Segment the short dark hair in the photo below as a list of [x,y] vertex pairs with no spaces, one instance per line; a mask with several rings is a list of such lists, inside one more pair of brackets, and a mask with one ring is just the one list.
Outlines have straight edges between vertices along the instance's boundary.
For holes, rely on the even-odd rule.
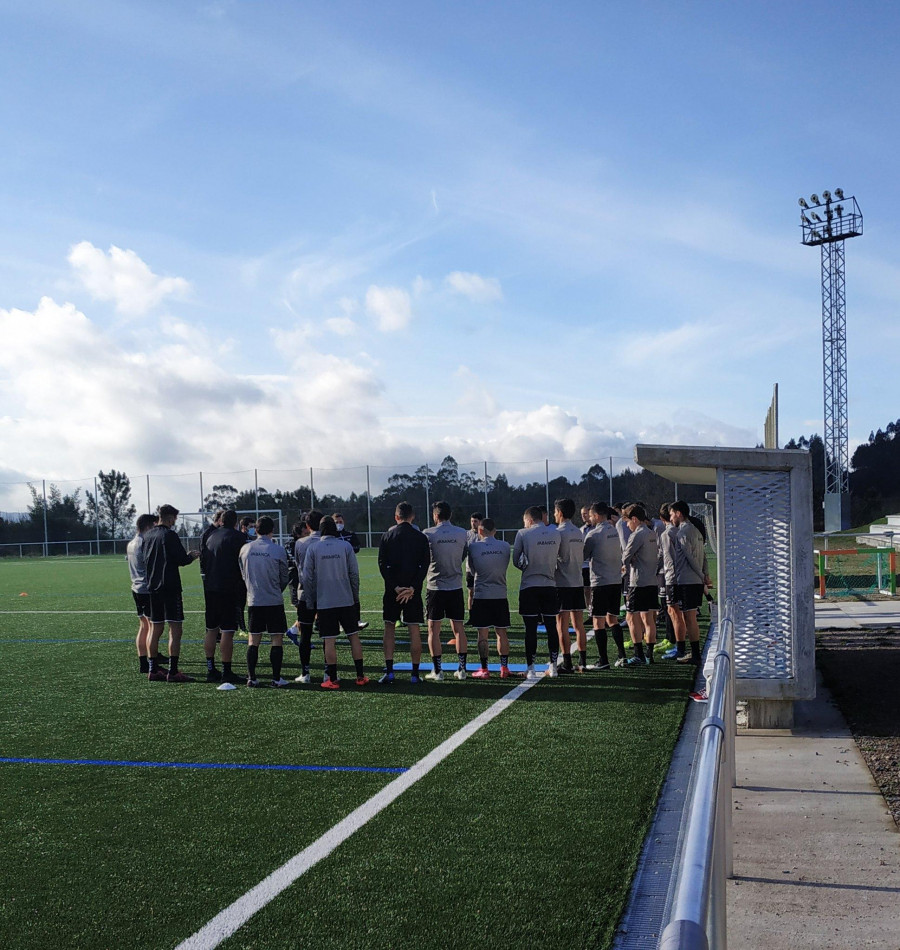
[[549,514],[548,508],[544,505],[541,505],[537,506],[539,511],[543,514],[545,513]]
[[495,522],[493,518],[486,517],[481,520],[481,526],[485,532],[491,532],[495,530]]
[[306,522],[311,531],[315,532],[320,529],[320,524],[323,518],[323,513],[316,509],[311,509],[306,516]]
[[142,533],[150,527],[154,526],[157,522],[157,515],[149,514],[143,514],[138,517],[136,526],[138,533]]
[[670,506],[670,512],[677,512],[686,518],[690,515],[690,509],[688,503],[682,500],[674,501]]
[[445,501],[437,501],[432,507],[432,513],[436,516],[438,521],[447,521],[450,519],[452,512],[451,506]]
[[668,503],[663,503],[660,507],[659,511],[659,515],[662,520],[666,522],[670,522],[670,507]]
[[158,512],[158,517],[161,519],[173,516],[177,518],[180,513],[178,509],[173,506],[168,504],[164,504],[159,507]]
[[274,520],[269,516],[265,515],[260,517],[256,525],[258,535],[271,535],[274,529]]
[[543,513],[546,510],[539,506],[530,506],[525,510],[525,514],[535,522],[541,522]]
[[576,511],[576,505],[573,499],[567,498],[563,498],[555,500],[554,505],[555,509],[559,511],[562,515],[564,519],[571,519],[574,515]]
[[240,523],[241,527],[248,527],[255,524],[256,519],[252,516],[246,515],[240,519]]
[[402,501],[396,506],[395,515],[403,521],[407,521],[413,516],[414,512],[413,506],[409,502]]
[[483,522],[485,515],[481,512],[476,512],[471,513],[470,518],[475,519]]
[[645,509],[639,504],[633,504],[628,507],[625,512],[626,516],[630,518],[634,517],[643,522],[647,520],[647,514]]
[[292,529],[292,537],[296,538],[300,538],[302,536],[303,528],[305,527],[305,523],[302,521],[298,521],[293,524]]
[[337,537],[338,533],[335,521],[332,516],[323,516],[319,524],[319,530],[322,536],[332,536]]
[[225,509],[217,509],[213,516],[213,522],[221,521],[225,513]]
[[342,513],[338,511],[334,511],[331,517],[335,519],[340,518],[343,520],[344,517]]
[[602,502],[595,502],[590,506],[592,512],[602,517],[608,517],[610,509],[606,503]]
[[222,518],[222,526],[233,529],[237,522],[237,512],[234,510],[228,510],[223,513]]

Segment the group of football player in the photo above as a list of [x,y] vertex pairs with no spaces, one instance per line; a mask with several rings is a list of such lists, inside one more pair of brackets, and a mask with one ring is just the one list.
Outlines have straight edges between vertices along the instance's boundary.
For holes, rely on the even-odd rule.
[[[711,583],[706,560],[704,527],[682,500],[662,506],[656,518],[641,503],[610,506],[600,502],[581,508],[581,527],[575,525],[576,504],[570,498],[555,501],[552,520],[545,506],[528,507],[512,545],[498,537],[494,519],[473,512],[468,531],[451,523],[451,506],[441,500],[432,506],[433,525],[420,531],[411,505],[402,501],[396,508],[393,525],[379,540],[378,563],[385,587],[382,601],[384,667],[379,684],[395,683],[394,656],[398,624],[404,624],[408,638],[411,682],[444,680],[442,623],[449,620],[458,680],[491,678],[489,635],[494,631],[500,678],[510,678],[508,565],[520,571],[517,609],[525,629],[525,666],[517,674],[529,679],[649,665],[656,661],[657,625],[662,623],[672,647],[661,656],[700,666],[699,610]],[[192,678],[178,669],[184,614],[179,569],[199,557],[205,602],[207,682],[258,687],[257,668],[262,636],[270,637],[271,685],[280,689],[290,684],[281,676],[285,636],[298,647],[301,671],[295,682],[310,684],[314,632],[319,634],[326,659],[321,688],[340,689],[335,641],[343,634],[349,641],[358,686],[370,682],[364,671],[359,592],[358,537],[346,529],[341,515],[312,510],[292,528],[292,538],[284,548],[274,540],[274,521],[267,516],[239,520],[236,511],[220,511],[200,539],[200,551],[188,553],[174,529],[178,509],[164,504],[157,515],[141,515],[127,553],[139,623],[136,645],[141,672],[151,681],[186,682]],[[239,676],[232,668],[234,638],[243,625],[247,605],[247,674]],[[546,633],[548,666],[539,673],[536,666],[539,633]],[[469,672],[467,626],[475,629],[478,661]],[[288,627],[283,596],[288,587],[297,620]],[[424,625],[432,669],[421,674]],[[169,656],[161,657],[159,645],[166,624],[169,628]],[[588,640],[594,638],[598,661],[588,665]],[[633,654],[626,655],[622,603]],[[610,636],[618,654],[611,665],[608,650]]]

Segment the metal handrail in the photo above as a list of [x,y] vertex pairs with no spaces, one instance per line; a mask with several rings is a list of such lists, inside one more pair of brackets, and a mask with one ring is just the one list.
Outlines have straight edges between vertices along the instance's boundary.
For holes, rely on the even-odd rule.
[[661,935],[660,950],[727,950],[725,881],[733,875],[732,844],[732,789],[735,784],[734,741],[735,737],[734,642],[734,610],[732,602],[727,601],[718,628],[718,636],[708,691],[708,713],[699,729],[692,786],[685,808],[686,815],[680,863],[670,921]]

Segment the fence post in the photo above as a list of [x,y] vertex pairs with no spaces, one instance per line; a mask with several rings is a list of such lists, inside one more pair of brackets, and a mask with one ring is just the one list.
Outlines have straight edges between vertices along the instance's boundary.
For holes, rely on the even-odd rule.
[[609,505],[611,509],[613,505],[613,457],[609,457],[609,471],[608,475],[609,479]]
[[151,501],[150,490],[150,477],[148,473],[146,476],[147,504],[147,514],[152,513]]
[[259,497],[258,474],[258,470],[254,468],[255,496],[255,510],[256,520],[259,521]]
[[820,598],[824,599],[826,595],[826,578],[825,574],[826,566],[826,556],[823,551],[819,551],[818,554],[819,580],[819,588]]
[[368,547],[372,547],[372,520],[371,499],[370,476],[370,469],[368,463],[366,466],[366,485],[367,507],[367,519],[368,523],[367,542]]
[[[204,497],[203,480],[202,471],[200,471],[199,474],[200,503],[199,511],[204,511]],[[201,523],[206,523],[201,518]]]
[[548,516],[552,514],[550,507],[549,478],[549,460],[545,458],[545,485],[546,507],[548,512]]
[[310,470],[310,482],[311,504],[311,511],[315,506],[315,499],[313,477],[313,469],[311,465]]
[[889,562],[890,580],[889,587],[891,596],[896,596],[896,591],[897,587],[896,578],[897,574],[896,569],[896,552],[892,549],[889,553]]
[[[94,480],[95,510],[96,538],[97,542],[97,555],[100,556],[100,516],[98,490],[97,478],[95,475]],[[68,545],[67,547],[67,556],[68,554]]]
[[43,502],[43,517],[44,535],[43,556],[47,557],[49,554],[48,542],[49,544],[48,530],[47,509],[46,480],[42,480]]
[[484,464],[484,483],[483,481],[484,493],[485,517],[489,517],[488,485],[488,477],[487,462],[485,459]]
[[426,527],[430,525],[430,490],[429,481],[430,475],[428,463],[426,461],[425,466],[425,505],[426,509],[425,514],[425,521]]

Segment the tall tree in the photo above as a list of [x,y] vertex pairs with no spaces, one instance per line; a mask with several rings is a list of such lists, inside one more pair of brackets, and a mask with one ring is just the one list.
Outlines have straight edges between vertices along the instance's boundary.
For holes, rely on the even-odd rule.
[[97,499],[89,493],[86,500],[87,511],[91,522],[96,526],[99,520],[100,531],[108,538],[120,538],[129,533],[136,514],[136,507],[131,501],[131,491],[130,480],[124,471],[111,470],[106,474],[102,470],[98,472]]

